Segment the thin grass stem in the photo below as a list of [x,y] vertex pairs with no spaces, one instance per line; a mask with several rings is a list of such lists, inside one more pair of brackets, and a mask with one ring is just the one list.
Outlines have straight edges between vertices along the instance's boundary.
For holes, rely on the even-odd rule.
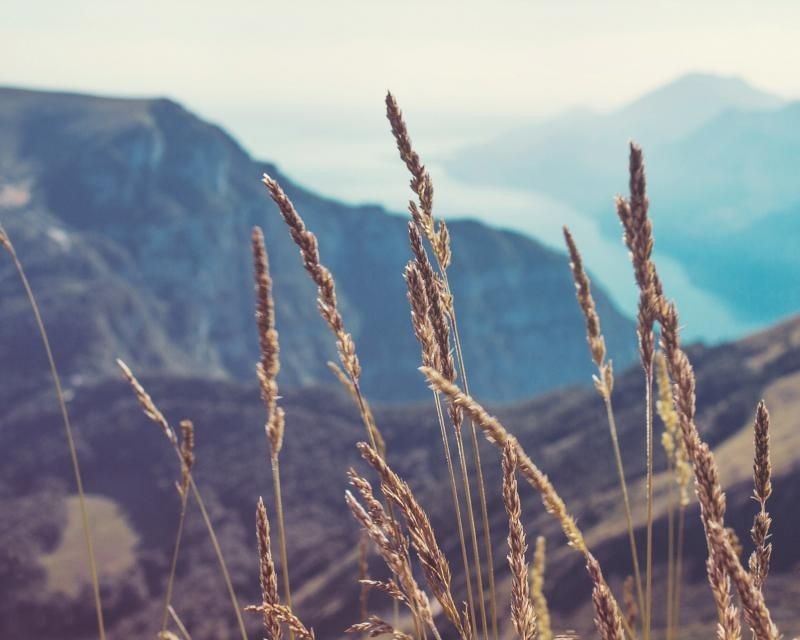
[[188,500],[188,492],[184,490],[181,496],[181,504],[180,513],[176,535],[170,567],[170,571],[167,583],[161,627],[161,632],[166,631],[169,618],[173,588],[176,575],[177,564],[184,526]]
[[481,565],[477,533],[473,508],[471,492],[462,435],[460,430],[456,430],[456,441],[467,508],[468,520],[470,524],[473,559],[476,568],[478,595],[481,617],[481,621],[484,637],[488,639],[488,627],[482,573],[479,569]]
[[[281,557],[281,564],[285,603],[292,610],[292,604],[288,565],[288,558],[284,522],[282,495],[278,455],[274,455],[271,462],[272,470],[273,485],[276,507],[276,512],[279,535],[279,541]],[[294,632],[289,628],[290,638],[294,639]]]
[[[476,470],[484,536],[484,542],[488,572],[490,595],[490,602],[493,636],[494,640],[498,639],[498,626],[493,554],[484,479],[481,462],[477,429],[473,420],[469,418],[473,456],[473,461]],[[466,394],[469,388],[456,318],[454,309],[452,315],[453,337],[459,369]],[[452,296],[446,274],[443,270],[443,278],[447,293]]]
[[472,575],[467,550],[460,503],[447,433],[440,397],[438,393],[434,392],[434,397],[441,434],[450,483],[452,498],[456,514],[457,526],[465,574],[467,593],[467,599],[472,627],[477,629],[474,605],[474,599],[472,585]]
[[102,607],[97,565],[79,462],[71,425],[59,376],[45,326],[36,300],[22,264],[17,255],[14,247],[1,225],[0,234],[3,240],[2,245],[7,251],[12,259],[23,286],[34,316],[38,331],[45,350],[63,422],[78,493],[83,535],[88,557],[99,636],[100,640],[105,640],[106,636]]
[[233,606],[242,640],[247,640],[247,633],[241,611],[233,586],[230,574],[212,523],[204,502],[198,488],[192,475],[190,473],[189,478],[189,483],[194,497],[200,509],[202,517],[209,534],[226,586],[227,590]]
[[678,638],[680,627],[681,592],[683,564],[683,555],[685,532],[685,514],[686,510],[685,505],[681,505],[679,510],[677,530],[677,537],[676,554],[674,606],[673,613],[674,618],[672,623],[673,637]]
[[191,636],[180,618],[174,609],[170,604],[168,607],[168,611],[180,633],[184,640],[191,640]]
[[645,603],[642,585],[638,554],[634,531],[631,507],[618,436],[615,416],[611,399],[609,393],[604,393],[603,396],[616,464],[622,494],[627,526],[629,543],[633,567],[634,580],[636,585],[639,608],[643,616],[645,612]]
[[667,640],[672,640],[673,632],[672,626],[673,620],[674,594],[675,550],[675,516],[674,511],[675,505],[674,470],[671,459],[668,463],[668,472],[667,474],[669,486],[667,514],[668,537],[667,552],[667,592],[666,615],[666,636]]
[[649,640],[652,628],[652,569],[653,547],[653,425],[652,396],[653,378],[652,367],[645,367],[646,391],[645,400],[646,421],[647,495],[647,528],[646,551],[646,599],[645,622],[643,634],[645,640]]

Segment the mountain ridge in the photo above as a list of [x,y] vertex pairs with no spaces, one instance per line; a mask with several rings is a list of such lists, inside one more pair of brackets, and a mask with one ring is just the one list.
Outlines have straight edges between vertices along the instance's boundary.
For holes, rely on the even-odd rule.
[[[404,218],[374,206],[352,207],[314,194],[285,177],[273,164],[255,161],[220,127],[206,123],[170,99],[124,101],[91,97],[50,95],[7,91],[0,94],[0,214],[24,263],[36,262],[30,273],[35,291],[52,289],[53,282],[85,291],[81,307],[70,308],[68,296],[58,302],[55,293],[42,299],[45,317],[55,331],[54,348],[66,376],[111,375],[117,354],[146,371],[184,372],[202,367],[216,375],[249,378],[257,358],[249,242],[250,227],[263,225],[275,281],[278,322],[285,354],[283,369],[286,386],[301,386],[329,380],[326,360],[335,359],[334,345],[315,308],[315,293],[284,227],[258,180],[265,170],[279,179],[320,242],[322,258],[336,278],[343,313],[366,369],[365,384],[372,397],[400,402],[427,397],[428,392],[415,375],[417,346],[412,335],[401,272],[409,256]],[[590,369],[566,258],[523,236],[467,220],[450,223],[454,252],[451,282],[459,308],[467,361],[485,363],[473,373],[473,384],[495,400],[510,400],[583,379]],[[626,337],[632,326],[595,287],[611,350],[621,365],[634,358],[634,342]],[[13,323],[5,322],[5,357],[24,363],[14,337],[26,336],[28,352],[37,349],[19,303]],[[127,289],[126,309],[117,308],[106,296],[92,296],[80,277],[89,273],[94,291]],[[0,276],[3,297],[19,299],[20,291],[8,263],[1,263]],[[500,365],[492,353],[508,355],[513,364]],[[92,267],[76,250],[91,250]],[[81,351],[90,347],[96,358],[82,358]],[[534,367],[535,362],[548,364],[547,375]],[[87,327],[73,320],[88,317]]]
[[453,154],[447,167],[457,179],[539,192],[568,205],[597,224],[604,238],[617,238],[620,229],[610,203],[610,195],[627,191],[626,146],[631,139],[642,145],[645,157],[651,215],[657,230],[657,251],[684,266],[687,278],[728,310],[732,324],[768,326],[800,310],[800,291],[795,272],[785,270],[785,259],[771,266],[758,259],[748,245],[747,235],[771,235],[771,242],[780,245],[787,226],[767,221],[777,212],[800,211],[800,188],[795,169],[800,160],[800,101],[784,100],[755,88],[739,78],[694,74],[653,90],[641,98],[604,114],[587,114],[543,123]]
[[[800,629],[800,620],[792,603],[800,554],[793,537],[800,523],[795,509],[800,466],[795,457],[798,435],[793,419],[800,407],[800,317],[736,343],[711,348],[695,347],[689,352],[698,377],[698,426],[716,454],[727,495],[727,523],[735,528],[745,545],[755,510],[751,499],[752,421],[756,403],[764,396],[772,414],[774,494],[770,502],[774,552],[766,593],[776,621],[789,638]],[[174,455],[158,428],[144,417],[130,388],[123,382],[106,380],[82,386],[69,402],[87,489],[94,500],[118,510],[111,531],[137,541],[123,571],[102,572],[110,638],[152,635],[158,620],[179,503],[172,484],[179,472]],[[0,509],[10,526],[0,529],[0,542],[9,559],[0,563],[0,634],[11,637],[40,634],[57,620],[64,640],[87,640],[93,633],[94,616],[88,591],[59,592],[51,572],[74,567],[64,543],[73,478],[51,390],[44,390],[14,405],[0,404]],[[292,575],[297,613],[323,637],[333,635],[355,620],[359,597],[355,545],[359,533],[342,500],[348,466],[363,468],[354,445],[366,435],[351,399],[338,386],[282,392],[287,421],[281,464]],[[263,431],[264,411],[256,383],[162,374],[142,377],[142,383],[170,422],[193,418],[196,436],[195,476],[211,512],[242,603],[258,601],[254,506],[258,495],[269,496],[268,448]],[[491,408],[552,480],[579,523],[616,593],[629,570],[629,549],[602,402],[594,390],[571,387],[519,404]],[[400,407],[373,405],[375,417],[387,440],[388,461],[409,483],[427,512],[454,570],[454,593],[462,594],[464,588],[435,411],[431,403]],[[195,508],[189,511],[174,604],[198,640],[234,638],[235,627],[211,547]],[[547,594],[556,629],[574,628],[583,634],[591,631],[590,589],[581,557],[565,545],[561,531],[527,484],[520,484],[524,524],[530,539],[539,534],[548,538]],[[636,367],[617,375],[613,399],[633,505],[644,505],[645,475],[642,375]],[[687,512],[684,620],[687,640],[707,638],[717,619],[704,571],[705,545],[696,503]],[[509,578],[504,557],[508,524],[500,495],[500,453],[481,438],[496,559],[501,610],[507,606]],[[660,448],[656,451],[656,548],[662,548],[666,514],[667,480]],[[665,568],[660,554],[655,561],[656,599],[662,602]],[[389,602],[374,593],[370,599],[372,611],[388,616]],[[637,535],[644,536],[644,508],[634,510]],[[370,559],[370,576],[383,576],[379,560]],[[254,634],[260,622],[256,616],[247,619]],[[97,531],[98,546],[113,543]]]

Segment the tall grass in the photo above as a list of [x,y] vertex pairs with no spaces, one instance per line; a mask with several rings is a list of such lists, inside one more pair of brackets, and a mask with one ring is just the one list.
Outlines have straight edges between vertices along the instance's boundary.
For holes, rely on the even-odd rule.
[[[461,346],[454,334],[461,383],[459,387],[450,342],[450,330],[455,334],[455,314],[446,272],[451,259],[450,239],[445,223],[436,224],[432,214],[433,188],[431,177],[413,150],[399,108],[391,94],[387,98],[387,112],[399,151],[412,176],[410,185],[418,200],[410,202],[412,261],[406,268],[413,330],[421,346],[423,374],[433,390],[458,522],[461,516],[439,398],[444,397],[456,436],[473,545],[478,603],[473,603],[463,529],[460,538],[469,601],[460,612],[451,593],[451,573],[426,514],[406,483],[393,472],[385,457],[365,442],[359,445],[364,458],[377,473],[385,502],[398,508],[402,521],[383,508],[365,478],[351,471],[351,482],[359,488],[364,505],[348,493],[347,503],[377,548],[394,578],[381,589],[414,612],[416,638],[426,626],[438,637],[438,627],[431,621],[425,593],[414,581],[400,531],[406,528],[428,588],[438,601],[446,618],[460,638],[489,637],[482,591],[482,575],[486,569],[494,582],[494,566],[481,566],[460,431],[464,414],[503,454],[503,496],[509,520],[509,560],[512,576],[512,594],[507,616],[521,639],[536,638],[540,617],[545,629],[550,619],[541,587],[543,549],[538,553],[536,590],[531,594],[516,475],[520,474],[540,495],[547,512],[560,524],[568,544],[583,556],[593,588],[592,600],[598,633],[603,639],[650,638],[653,634],[653,547],[654,409],[665,421],[672,448],[669,469],[684,492],[688,469],[693,473],[709,550],[708,577],[719,611],[718,638],[741,638],[740,611],[733,606],[729,585],[736,586],[745,620],[757,640],[779,638],[761,592],[759,580],[768,565],[766,500],[770,491],[764,481],[768,448],[764,443],[769,424],[760,408],[756,432],[756,496],[761,506],[752,534],[756,547],[749,572],[740,562],[724,523],[725,501],[713,455],[701,438],[694,421],[694,373],[680,342],[676,307],[665,297],[652,256],[653,241],[641,148],[630,145],[630,199],[617,198],[617,212],[622,223],[640,295],[637,332],[645,382],[646,538],[645,582],[642,588],[632,513],[611,403],[613,375],[580,256],[569,232],[565,231],[579,301],[586,318],[591,357],[599,369],[595,384],[604,398],[625,511],[634,575],[637,597],[627,596],[629,614],[625,616],[585,538],[556,489],[512,435],[467,392]],[[273,180],[265,179],[313,278],[323,290],[315,275],[316,239],[309,260],[309,234],[290,201]],[[677,637],[680,570],[683,525],[681,521],[676,546],[674,525],[670,517],[669,578],[666,621],[668,637]],[[372,615],[348,631],[406,638],[408,633]],[[341,319],[330,321],[334,304],[325,303],[321,293],[320,311],[334,330],[341,355],[353,342],[341,337]],[[653,402],[655,354],[662,365],[660,403]],[[427,238],[439,269],[433,272],[421,239]],[[660,351],[656,344],[656,324],[660,329]],[[473,611],[481,612],[480,632]],[[642,613],[638,630],[636,610]]]
[[[769,415],[763,402],[756,408],[753,474],[757,509],[751,534],[754,550],[745,567],[725,521],[726,503],[715,458],[696,427],[695,374],[681,342],[677,306],[666,298],[652,255],[653,242],[642,150],[632,143],[629,158],[629,197],[615,200],[639,293],[637,335],[644,378],[645,504],[634,504],[629,495],[612,402],[614,375],[581,256],[568,229],[565,235],[578,301],[585,318],[590,356],[598,370],[594,382],[604,402],[626,523],[632,572],[623,589],[623,610],[585,536],[554,484],[520,442],[470,394],[448,270],[453,256],[447,224],[433,217],[433,181],[412,146],[398,103],[388,94],[387,113],[399,152],[411,175],[409,239],[412,258],[405,270],[413,331],[421,346],[421,380],[432,388],[458,534],[467,600],[459,603],[449,562],[428,515],[407,482],[397,474],[361,385],[362,370],[352,335],[348,333],[338,305],[334,277],[322,262],[318,242],[279,183],[266,175],[263,180],[318,291],[317,305],[336,342],[340,365],[330,365],[357,405],[368,438],[357,447],[376,482],[365,471],[350,469],[347,474],[352,491],[345,492],[345,503],[389,575],[377,580],[367,576],[366,548],[359,546],[360,618],[345,631],[374,637],[384,635],[400,640],[452,637],[495,640],[509,624],[521,640],[575,637],[554,632],[544,591],[545,539],[538,537],[531,569],[517,478],[521,478],[537,492],[547,513],[559,525],[567,545],[580,555],[591,584],[595,626],[602,640],[648,640],[655,636],[653,587],[654,475],[654,412],[661,417],[670,486],[668,533],[665,633],[668,640],[679,637],[685,514],[693,477],[708,552],[707,577],[717,611],[717,639],[739,640],[745,632],[757,640],[780,639],[762,591],[771,560],[769,498],[772,492],[769,441]],[[279,461],[286,419],[278,401],[279,347],[267,252],[261,232],[255,228],[252,238],[256,291],[256,324],[261,348],[257,373],[267,414],[266,431],[273,474],[274,504],[257,501],[256,534],[261,602],[244,610],[260,615],[269,640],[280,640],[285,632],[301,640],[314,639],[314,631],[295,613],[290,585]],[[164,622],[170,614],[184,638],[190,633],[172,609],[170,601],[188,493],[195,497],[216,552],[243,640],[247,635],[232,582],[214,529],[192,475],[191,429],[186,427],[182,442],[128,368],[119,363],[147,416],[161,428],[181,461],[181,511],[164,608]],[[502,495],[508,523],[507,557],[511,575],[510,603],[498,599],[478,432],[495,448],[502,473]],[[37,307],[9,240],[0,230],[0,242],[13,257],[28,292],[51,363],[81,495],[80,477],[63,397]],[[387,595],[397,613],[402,606],[409,616],[388,621],[369,611],[366,588]],[[643,581],[634,527],[635,510],[644,514],[646,542]],[[271,540],[269,510],[277,518],[283,589],[281,596]],[[470,424],[471,471],[462,432],[465,420]],[[100,634],[103,627],[94,563],[92,559]],[[450,441],[455,441],[461,483],[457,482]],[[480,521],[473,506],[472,487],[476,487]],[[91,559],[91,540],[84,509],[84,526]],[[173,636],[162,622],[163,637]],[[484,588],[484,578],[489,585],[488,604]]]
[[49,367],[64,428],[78,495],[83,537],[86,547],[96,614],[99,638],[105,640],[106,636],[97,564],[79,461],[72,428],[60,379],[43,319],[37,302],[20,259],[10,238],[4,228],[0,225],[0,248],[4,249],[10,256],[24,289],[33,314],[36,326],[47,357]]
[[[121,359],[117,359],[117,364],[137,399],[145,416],[157,425],[175,452],[181,465],[182,481],[188,487],[198,506],[216,556],[237,621],[238,631],[243,640],[247,640],[247,633],[241,611],[230,574],[214,527],[204,501],[193,476],[191,466],[188,462],[186,448],[182,447],[174,430],[158,407],[129,368]],[[180,524],[175,548],[179,547],[181,527]]]

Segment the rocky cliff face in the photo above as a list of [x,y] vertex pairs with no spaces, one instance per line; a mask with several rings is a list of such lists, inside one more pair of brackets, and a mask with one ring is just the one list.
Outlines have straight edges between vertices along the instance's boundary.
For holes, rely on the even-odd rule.
[[[320,241],[322,256],[336,277],[345,321],[355,338],[365,370],[365,388],[376,400],[397,401],[426,397],[427,391],[416,376],[417,347],[411,333],[402,270],[409,256],[404,218],[372,206],[352,207],[317,196],[291,182],[272,165],[255,162],[226,133],[167,100],[120,100],[4,89],[0,91],[0,216],[29,271],[51,330],[57,358],[68,378],[83,379],[110,374],[116,354],[127,358],[142,370],[153,372],[198,372],[239,379],[252,377],[256,356],[249,244],[251,226],[264,227],[272,265],[283,354],[283,385],[295,387],[330,380],[325,361],[335,358],[334,343],[317,315],[314,293],[280,219],[259,181],[265,170],[279,179]],[[530,239],[466,220],[451,224],[454,253],[451,282],[454,289],[472,385],[490,399],[515,399],[563,384],[589,380],[589,359],[565,258]],[[0,260],[2,339],[0,345],[16,388],[30,386],[39,353],[14,274],[6,260]],[[622,366],[635,356],[630,327],[597,286],[595,292],[612,354]]]

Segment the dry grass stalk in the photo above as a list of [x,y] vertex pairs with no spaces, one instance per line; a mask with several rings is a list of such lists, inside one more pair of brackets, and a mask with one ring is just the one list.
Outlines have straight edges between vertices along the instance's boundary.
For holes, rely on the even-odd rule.
[[344,371],[334,362],[328,361],[327,366],[338,380],[345,388],[358,407],[360,401],[361,402],[362,412],[362,418],[366,423],[368,431],[376,442],[376,446],[382,457],[386,457],[386,445],[381,433],[377,427],[370,405],[366,398],[360,396],[352,382]]
[[[539,494],[546,510],[560,525],[569,545],[586,557],[588,563],[593,565],[594,574],[589,573],[594,581],[598,576],[605,583],[599,566],[590,554],[583,535],[573,518],[569,513],[563,501],[547,477],[532,461],[518,442],[514,439],[519,469],[521,474]],[[422,367],[420,369],[432,387],[450,398],[468,414],[476,425],[482,430],[489,441],[499,449],[504,449],[506,442],[512,437],[501,423],[487,412],[479,403],[453,383],[449,382],[433,369]],[[617,612],[620,608],[607,586],[602,597],[611,599]],[[633,636],[632,630],[627,629],[629,635]]]
[[772,519],[766,509],[766,503],[772,492],[770,455],[769,448],[769,413],[763,400],[758,404],[754,429],[754,498],[759,504],[759,511],[755,517],[751,533],[751,537],[755,545],[755,549],[750,556],[749,565],[755,588],[762,589],[769,571],[772,548],[772,544],[767,542]]
[[269,268],[269,262],[262,230],[256,226],[252,232],[252,247],[256,296],[256,321],[260,350],[260,360],[257,366],[257,373],[260,383],[261,393],[267,412],[267,419],[265,428],[271,451],[271,465],[279,538],[284,596],[286,604],[291,608],[292,604],[282,496],[279,456],[283,441],[285,426],[285,411],[277,405],[278,397],[277,376],[280,370],[280,353],[278,333],[275,324],[275,309],[272,292],[272,281]]
[[381,479],[381,488],[384,496],[398,507],[405,521],[412,545],[419,560],[428,585],[442,607],[444,612],[454,625],[463,638],[471,638],[469,617],[461,617],[451,592],[451,574],[448,562],[437,542],[434,532],[427,515],[419,504],[408,486],[386,463],[373,448],[365,443],[359,443],[358,447],[364,459],[378,474]]
[[168,621],[172,595],[177,568],[177,564],[184,527],[189,493],[189,480],[195,460],[194,455],[194,428],[192,422],[188,420],[181,420],[180,425],[181,438],[179,447],[181,458],[181,478],[176,484],[181,503],[178,524],[165,594],[164,607],[161,624],[161,632],[165,634]]
[[[256,529],[259,558],[259,578],[263,604],[276,605],[280,603],[277,585],[277,576],[271,552],[270,530],[269,521],[263,499],[259,497],[256,513]],[[282,636],[281,622],[274,614],[273,610],[265,609],[262,613],[265,630],[270,640],[280,640]]]
[[360,616],[363,620],[367,617],[368,611],[368,602],[371,585],[370,587],[368,560],[369,538],[367,533],[362,531],[360,535],[358,546],[358,567],[359,583],[361,586],[359,598]]
[[412,640],[411,636],[395,629],[392,625],[377,616],[372,615],[363,622],[355,624],[344,631],[347,633],[365,633],[371,638],[386,635],[391,636],[393,640]]
[[570,258],[570,265],[576,289],[576,296],[586,322],[587,337],[593,361],[599,372],[594,378],[595,385],[604,401],[615,460],[625,512],[628,537],[637,594],[640,610],[644,610],[645,602],[642,586],[638,552],[635,537],[629,496],[611,397],[613,386],[613,371],[611,361],[606,362],[606,348],[595,303],[591,291],[590,280],[584,269],[581,255],[569,230],[566,226],[562,229]]
[[289,230],[291,237],[299,249],[304,262],[305,268],[318,288],[318,307],[323,318],[327,323],[336,337],[339,355],[343,367],[355,384],[360,377],[361,370],[352,336],[345,331],[343,320],[338,308],[334,280],[329,270],[321,263],[316,236],[308,230],[291,201],[277,181],[264,174],[263,181],[280,212]]
[[285,624],[290,631],[300,640],[315,640],[313,629],[309,630],[285,604],[266,604],[245,607],[245,611],[255,613],[260,613],[266,616],[273,618],[280,623]]
[[[582,534],[557,492],[548,479],[530,459],[516,440],[519,471],[539,494],[547,511],[559,522],[570,546],[582,553],[586,552],[587,548]],[[502,451],[510,435],[503,425],[495,418],[489,415],[481,405],[470,396],[466,394],[455,384],[447,380],[438,372],[430,368],[421,367],[421,370],[434,390],[442,393],[463,409],[496,447]]]
[[[652,229],[647,213],[642,156],[639,147],[631,146],[631,201],[627,211],[623,205],[619,212],[633,258],[635,275],[642,293],[650,296],[653,309],[661,326],[661,343],[668,365],[669,375],[673,382],[673,395],[675,407],[678,414],[681,437],[694,470],[696,490],[701,507],[701,515],[708,539],[709,554],[708,577],[717,604],[722,635],[731,638],[737,637],[739,625],[732,622],[734,618],[728,576],[736,580],[732,573],[748,575],[735,554],[729,554],[712,535],[717,530],[724,532],[725,499],[720,483],[716,464],[709,448],[701,439],[695,423],[695,376],[688,358],[680,346],[678,315],[674,305],[665,301],[656,271],[649,258],[649,253],[652,249]],[[730,541],[725,537],[725,544],[730,548]]]
[[746,621],[752,630],[755,640],[776,640],[780,637],[780,633],[772,621],[770,613],[766,605],[761,590],[756,586],[752,576],[744,569],[725,529],[713,521],[709,526],[709,537],[736,588],[740,598]]
[[79,461],[71,424],[61,383],[49,339],[39,307],[22,264],[11,240],[4,228],[0,224],[0,247],[8,253],[14,265],[27,297],[41,341],[45,351],[62,419],[69,451],[71,464],[78,494],[82,532],[87,553],[99,638],[105,640],[106,636],[97,564]]
[[[452,294],[446,270],[451,262],[450,236],[445,222],[441,220],[435,225],[432,209],[433,187],[429,174],[413,149],[407,127],[395,98],[389,92],[386,97],[387,115],[401,158],[411,173],[411,189],[417,195],[419,206],[413,201],[409,202],[409,209],[414,224],[422,230],[431,245],[438,266],[441,285],[442,306],[452,322],[454,344],[463,386],[468,393],[469,387]],[[485,487],[476,428],[474,424],[470,424],[471,443],[481,511],[484,545],[488,573],[493,639],[498,640],[498,631],[494,563]],[[471,533],[474,541],[473,547],[482,615],[485,608],[482,592],[482,569],[478,555],[474,549],[477,545],[475,520],[472,512],[472,500],[470,494],[469,484],[465,479],[465,489]],[[466,478],[462,438],[459,430],[457,437],[462,474]],[[420,252],[414,248],[412,238],[412,249],[418,257]]]
[[602,640],[621,640],[625,638],[622,619],[619,608],[604,579],[599,564],[591,554],[587,552],[587,570],[593,583],[593,589],[592,598],[595,611],[595,624]]
[[375,546],[379,554],[396,579],[386,582],[368,581],[368,584],[390,595],[395,601],[408,607],[412,614],[418,637],[426,624],[436,633],[427,599],[414,578],[409,555],[409,544],[393,514],[386,511],[374,495],[371,484],[350,468],[348,475],[350,483],[361,495],[365,507],[348,491],[345,495],[345,500],[351,512]]
[[293,204],[277,181],[265,174],[262,180],[288,228],[291,237],[299,249],[306,270],[318,289],[318,309],[334,335],[342,367],[350,380],[356,400],[372,446],[378,448],[379,437],[377,428],[367,411],[366,404],[359,384],[361,369],[352,337],[345,329],[343,320],[338,308],[334,280],[329,270],[321,263],[317,240],[314,234],[308,230]]
[[[710,449],[701,439],[695,423],[695,376],[687,356],[680,347],[677,311],[674,304],[665,304],[661,320],[661,340],[673,385],[673,399],[679,418],[681,437],[694,472],[696,492],[701,506],[701,515],[707,535],[712,523],[724,528],[725,497],[720,484],[718,470]],[[708,578],[718,610],[719,621],[725,637],[736,638],[738,624],[732,624],[730,584],[725,573],[725,566],[716,555],[709,537]]]
[[371,591],[373,589],[381,592],[400,603],[406,603],[407,599],[398,585],[393,579],[383,581],[368,579],[364,579],[359,581],[362,586]]
[[169,614],[176,626],[180,633],[183,640],[191,640],[191,637],[189,633],[181,619],[178,615],[174,608],[170,605],[168,608]]
[[[199,508],[219,565],[237,621],[238,629],[243,640],[247,640],[247,635],[244,623],[229,571],[218,539],[203,499],[190,470],[188,474],[188,483],[192,494]],[[130,369],[121,359],[117,359],[117,363],[127,381],[133,390],[141,406],[146,417],[157,424],[170,443],[179,460],[183,465],[183,456],[174,431],[161,412],[136,378]]]
[[643,631],[645,640],[649,639],[652,616],[652,568],[653,546],[653,444],[652,409],[653,358],[655,350],[654,325],[660,301],[657,291],[660,287],[651,258],[653,246],[652,228],[648,215],[649,202],[646,192],[646,182],[642,150],[638,145],[630,143],[629,178],[630,200],[626,201],[618,197],[616,201],[618,214],[624,229],[624,240],[630,252],[636,281],[640,291],[637,328],[640,356],[645,375],[646,388],[645,401],[646,422],[647,500],[646,589]]
[[[447,379],[454,382],[456,378],[456,369],[450,342],[450,328],[447,312],[442,297],[444,285],[440,277],[435,273],[422,243],[422,239],[415,223],[410,222],[408,226],[410,245],[415,259],[414,262],[423,286],[427,307],[428,324],[430,328],[433,340],[433,344],[425,346],[429,353],[427,358],[432,366],[436,366]],[[460,413],[454,407],[451,411],[451,418],[456,429],[460,431],[463,419]],[[418,290],[415,294],[414,298],[420,298],[424,293]]]
[[503,499],[509,522],[508,543],[509,547],[508,560],[512,578],[511,595],[511,620],[521,640],[533,640],[537,632],[537,624],[528,586],[528,564],[526,558],[527,547],[524,530],[521,521],[521,504],[516,480],[517,464],[516,444],[514,438],[509,438],[504,446],[502,459],[503,479]]
[[612,385],[605,385],[605,370],[606,346],[601,330],[600,321],[591,292],[590,280],[584,269],[582,258],[570,230],[565,226],[563,232],[570,259],[570,263],[576,290],[576,296],[585,318],[587,338],[589,344],[593,362],[597,367],[600,375],[597,383],[601,388],[601,392],[610,393]]
[[537,536],[532,565],[530,573],[530,590],[534,613],[537,624],[539,640],[552,640],[553,637],[548,603],[544,593],[544,582],[546,558],[546,544],[544,536]]
[[628,627],[632,629],[635,629],[639,614],[639,608],[634,593],[634,577],[629,575],[626,578],[623,583],[623,604]]
[[[678,435],[678,417],[673,404],[672,391],[666,361],[662,351],[655,353],[655,367],[658,395],[656,410],[664,425],[661,441],[667,460],[668,473],[672,481],[669,485],[668,503],[667,596],[667,627],[666,632],[667,640],[672,640],[675,633],[673,627],[675,618],[676,596],[678,590],[676,583],[677,563],[675,545],[675,484],[680,485],[682,495],[687,488],[682,480],[684,476],[678,472],[678,453],[682,447]],[[685,466],[685,454],[682,460]],[[679,550],[678,555],[683,553]]]
[[430,320],[430,305],[424,282],[417,262],[410,261],[405,268],[404,275],[408,291],[408,298],[411,310],[412,329],[421,347],[422,362],[425,366],[429,366],[439,369],[439,354]]
[[406,165],[411,175],[410,188],[417,195],[419,202],[419,208],[411,201],[409,208],[414,222],[419,225],[434,247],[437,236],[432,212],[433,204],[433,185],[429,174],[418,155],[413,149],[410,137],[400,109],[395,98],[391,93],[387,93],[386,100],[386,114],[391,126],[392,131],[401,158]]
[[[420,328],[414,332],[423,340],[423,364],[428,363],[434,366],[450,381],[454,381],[457,375],[450,342],[450,325],[443,297],[444,284],[440,277],[436,275],[429,261],[416,224],[410,221],[408,227],[410,243],[415,259],[412,263],[415,267],[409,274],[410,301],[412,308],[412,318]],[[448,401],[448,413],[454,429],[462,482],[467,510],[467,518],[470,529],[473,560],[475,566],[479,608],[484,637],[488,637],[488,621],[486,613],[484,588],[476,522],[473,510],[472,495],[462,435],[463,413],[454,403]],[[445,454],[449,459],[449,450],[444,423],[441,413],[439,394],[434,392],[434,398],[445,448]],[[475,618],[469,564],[465,563],[469,607],[474,626]],[[453,499],[461,530],[459,498],[455,486],[455,478],[452,474],[452,464],[448,461],[448,470],[451,474]],[[415,317],[415,304],[421,314],[423,307],[427,312],[425,321]],[[414,275],[414,270],[419,276],[417,280]]]
[[285,419],[283,410],[277,406],[278,394],[277,377],[280,367],[278,334],[275,327],[275,311],[272,293],[272,280],[270,275],[269,264],[262,230],[255,226],[252,232],[252,246],[256,295],[256,320],[261,357],[257,367],[258,378],[260,383],[261,395],[267,410],[266,430],[271,449],[271,455],[273,459],[277,458],[282,445]]
[[165,436],[173,446],[177,449],[182,461],[177,435],[167,421],[150,396],[141,385],[125,362],[118,358],[116,362],[126,380],[131,387],[146,417],[159,426]]
[[189,476],[194,465],[195,460],[194,451],[194,427],[192,422],[188,420],[182,420],[180,423],[181,439],[180,443],[181,463],[181,478],[178,487],[179,493],[182,497],[186,496],[188,492]]
[[[668,461],[669,472],[674,482],[670,483],[668,520],[669,524],[667,633],[669,640],[677,636],[679,628],[685,516],[685,511],[690,501],[690,487],[692,476],[692,470],[688,460],[685,443],[679,433],[679,417],[674,405],[672,386],[669,376],[668,365],[663,352],[659,350],[655,355],[658,396],[656,403],[656,410],[664,425],[661,442]],[[673,499],[673,486],[678,487],[678,516],[674,518]]]

